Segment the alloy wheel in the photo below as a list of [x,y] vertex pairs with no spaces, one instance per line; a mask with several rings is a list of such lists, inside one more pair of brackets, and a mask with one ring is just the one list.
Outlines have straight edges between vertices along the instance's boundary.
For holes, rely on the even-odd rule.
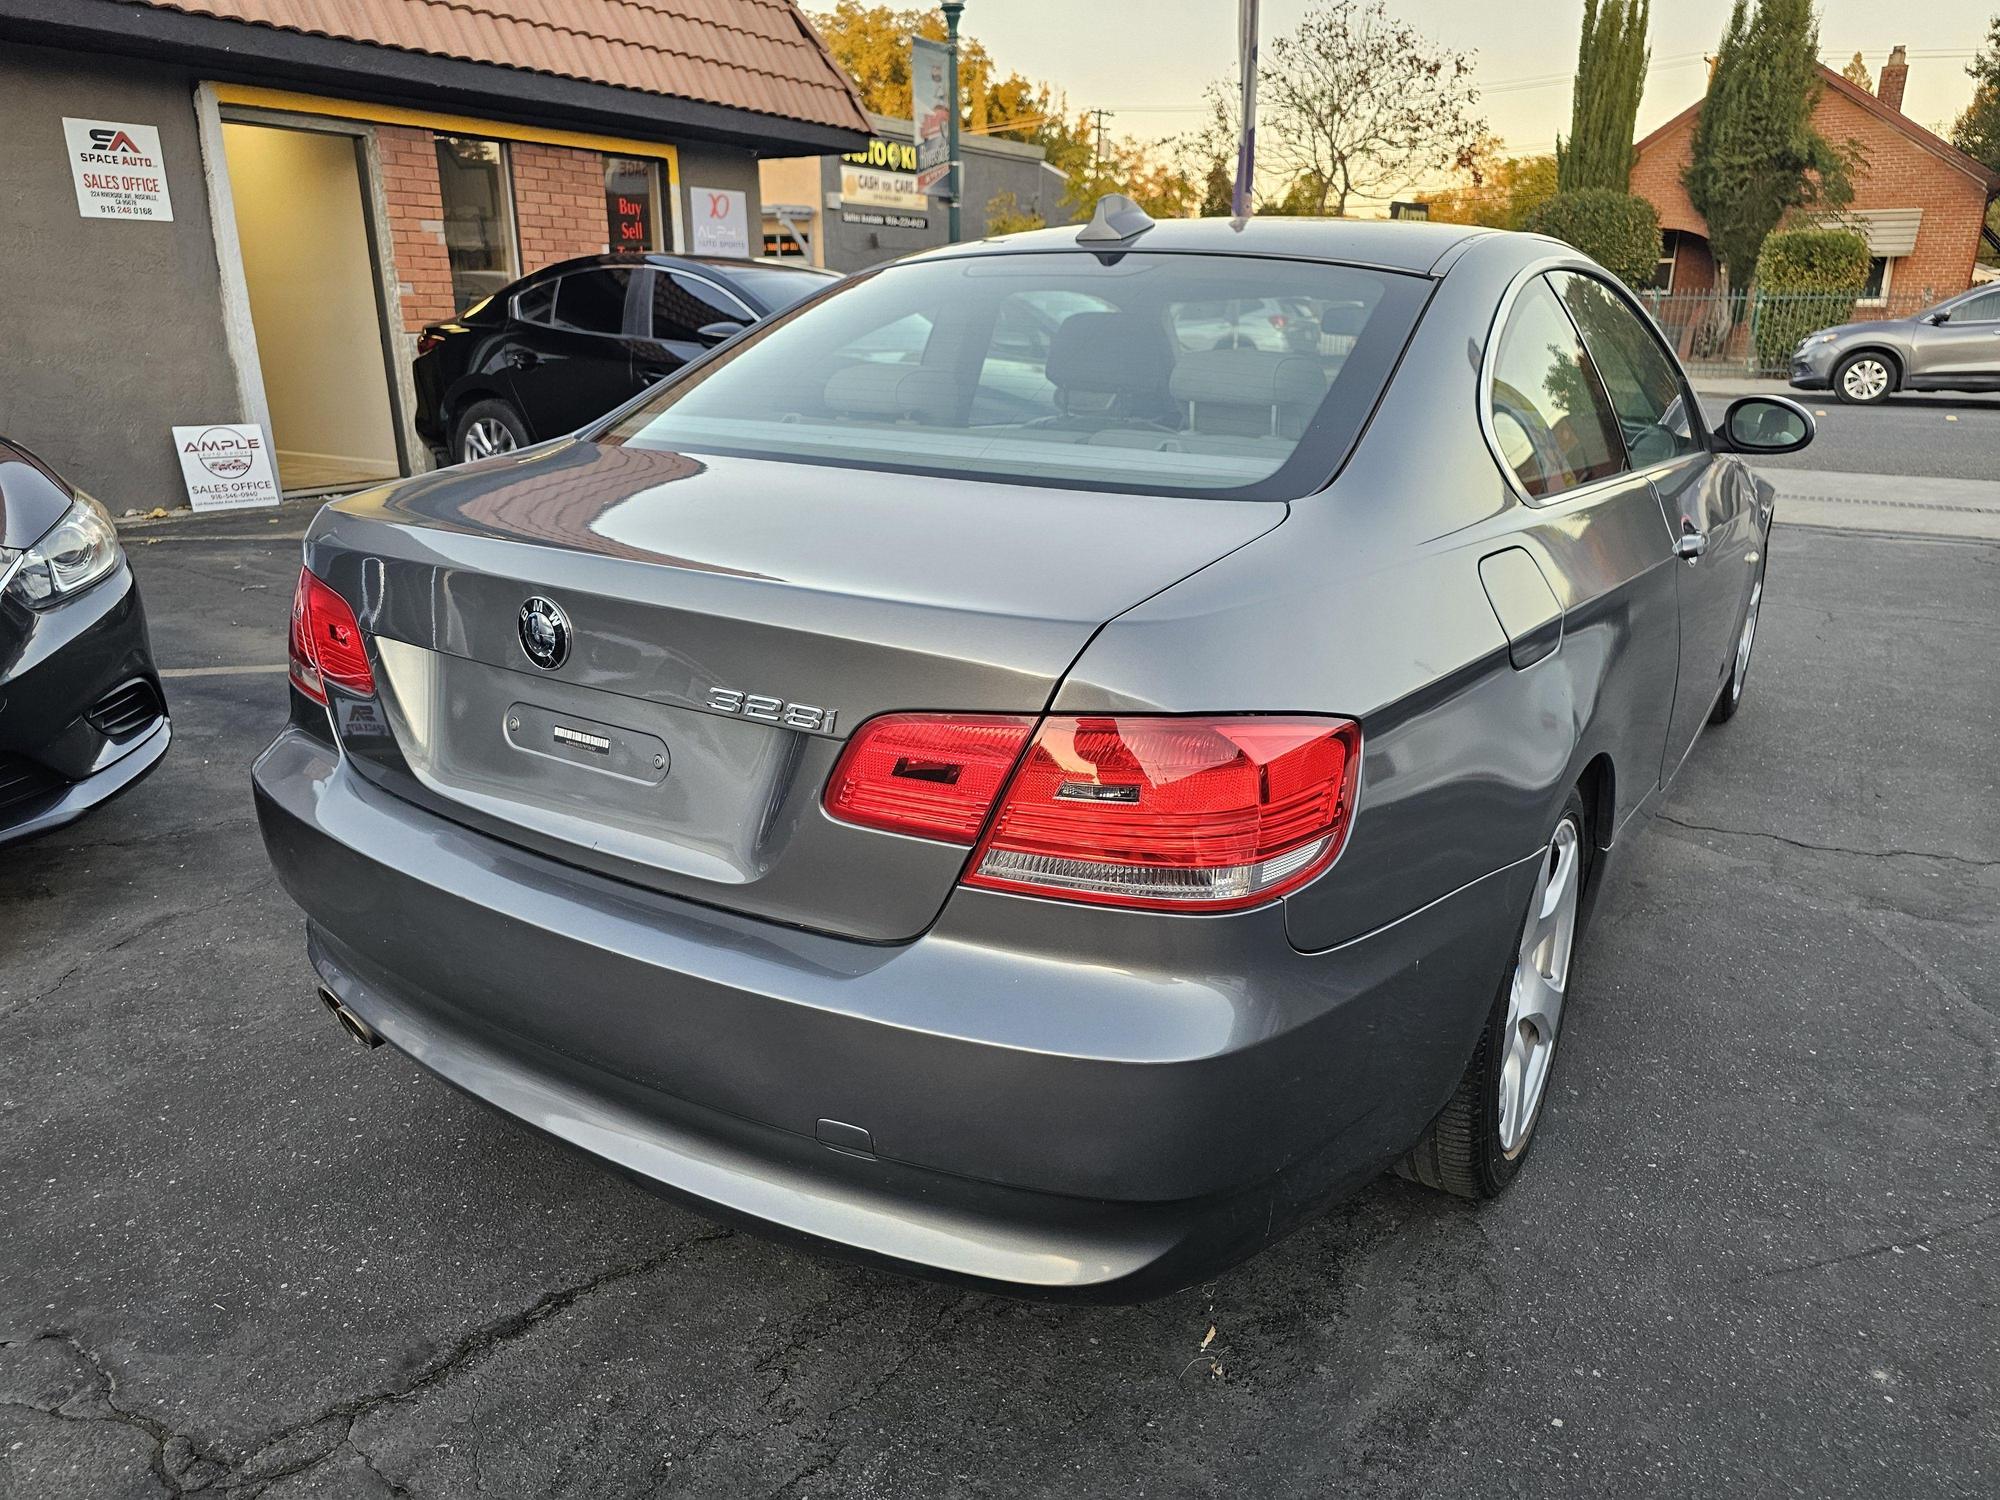
[[1731,699],[1740,699],[1749,667],[1757,625],[1763,582],[1759,580],[1753,587],[1736,650],[1735,663],[1730,685]]
[[518,447],[513,433],[505,424],[494,418],[483,418],[473,422],[467,427],[463,442],[463,461],[469,462],[513,451]]
[[1565,817],[1556,829],[1542,863],[1536,890],[1519,944],[1509,994],[1499,1086],[1498,1132],[1501,1149],[1510,1158],[1524,1150],[1539,1111],[1557,1039],[1575,938],[1581,881],[1580,828],[1573,817]]
[[1864,402],[1880,398],[1887,390],[1890,378],[1886,365],[1879,359],[1870,357],[1857,360],[1848,366],[1842,377],[1843,394],[1854,400]]

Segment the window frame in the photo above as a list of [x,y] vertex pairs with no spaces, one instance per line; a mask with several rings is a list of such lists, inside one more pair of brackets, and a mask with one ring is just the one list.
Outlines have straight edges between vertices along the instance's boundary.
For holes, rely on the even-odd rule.
[[[1681,364],[1652,317],[1628,289],[1585,262],[1553,256],[1518,270],[1502,295],[1490,325],[1481,355],[1478,396],[1479,423],[1488,451],[1505,484],[1520,503],[1535,509],[1546,509],[1596,495],[1640,477],[1647,477],[1713,453],[1713,436]],[[1544,497],[1530,495],[1505,457],[1493,420],[1493,391],[1499,345],[1521,292],[1553,271],[1564,271],[1591,277],[1608,287],[1642,322],[1679,376],[1690,427],[1699,444],[1695,452],[1659,460],[1642,468],[1633,467],[1619,426],[1619,451],[1624,464],[1617,472]],[[1590,359],[1600,395],[1615,418],[1616,410],[1596,368],[1596,359],[1553,283],[1547,289]]]
[[1891,296],[1896,261],[1901,257],[1891,256],[1875,256],[1870,254],[1871,272],[1874,261],[1882,262],[1882,275],[1878,288],[1871,296],[1864,285],[1863,294],[1856,298],[1856,305],[1864,307],[1882,307],[1887,305]]
[[[438,141],[447,140],[483,141],[496,147],[500,180],[503,186],[502,203],[507,233],[507,265],[503,272],[510,283],[523,277],[523,260],[512,142],[502,137],[433,129],[429,133],[434,160]],[[443,204],[443,181],[441,167],[439,173],[440,205],[448,220],[449,215]],[[449,264],[449,249],[447,245],[447,276],[451,275]],[[454,320],[464,315],[454,310]],[[454,283],[453,298],[456,304],[456,287]]]
[[648,254],[671,252],[670,212],[671,208],[668,186],[668,173],[663,169],[665,164],[657,158],[599,151],[600,179],[608,177],[612,162],[631,162],[643,164],[649,179],[649,190],[653,206],[653,231],[650,243],[639,245],[619,245],[609,243],[610,216],[607,209],[607,253]]

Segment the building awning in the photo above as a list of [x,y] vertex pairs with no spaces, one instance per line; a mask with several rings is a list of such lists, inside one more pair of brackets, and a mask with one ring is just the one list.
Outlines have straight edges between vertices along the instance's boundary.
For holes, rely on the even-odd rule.
[[1914,252],[1923,212],[1920,208],[1900,209],[1848,210],[1828,217],[1826,222],[1833,226],[1850,229],[1864,236],[1871,256],[1885,258],[1907,256]]
[[805,155],[852,149],[865,140],[869,125],[857,90],[791,0],[340,0],[0,0],[0,37],[185,64],[222,81],[320,87],[357,97],[652,138],[675,136],[744,145],[767,155]]

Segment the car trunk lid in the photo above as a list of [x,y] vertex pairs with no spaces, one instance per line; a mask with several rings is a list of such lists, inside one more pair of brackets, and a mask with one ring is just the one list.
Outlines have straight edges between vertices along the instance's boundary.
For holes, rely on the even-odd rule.
[[[873,714],[910,709],[1036,713],[1101,623],[1279,524],[1284,504],[1123,495],[597,445],[570,441],[353,497],[323,510],[307,542],[308,565],[350,601],[374,643],[379,704],[335,695],[334,721],[353,764],[378,784],[470,825],[636,885],[810,928],[884,942],[910,938],[931,922],[961,871],[964,848],[839,824],[822,812],[819,795],[844,737]],[[565,649],[552,667],[530,658],[554,633]]]

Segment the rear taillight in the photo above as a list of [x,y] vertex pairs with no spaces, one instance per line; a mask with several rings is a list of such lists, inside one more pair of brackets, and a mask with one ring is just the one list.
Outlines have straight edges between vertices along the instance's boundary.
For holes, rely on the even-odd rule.
[[970,845],[976,839],[1035,722],[1030,717],[891,714],[867,721],[855,732],[830,777],[825,796],[826,810],[836,818],[878,829]]
[[968,869],[967,884],[1129,907],[1223,911],[1265,902],[1314,878],[1335,859],[1352,818],[1361,731],[1351,721],[1296,717],[1154,718],[1122,717],[1051,718],[1039,729]]
[[1351,821],[1359,766],[1360,729],[1349,720],[1287,716],[1050,718],[1029,738],[1030,719],[994,716],[891,715],[863,725],[836,767],[825,800],[832,815],[871,827],[976,845],[964,879],[970,885],[1065,899],[1148,909],[1228,911],[1269,901],[1312,880],[1337,857]]
[[302,567],[293,602],[290,641],[290,673],[293,684],[307,696],[323,704],[327,702],[325,683],[331,682],[355,693],[373,695],[375,685],[357,620],[344,599],[308,570]]
[[445,340],[441,332],[427,328],[420,332],[416,341],[416,353],[420,356],[428,353],[440,346]]

